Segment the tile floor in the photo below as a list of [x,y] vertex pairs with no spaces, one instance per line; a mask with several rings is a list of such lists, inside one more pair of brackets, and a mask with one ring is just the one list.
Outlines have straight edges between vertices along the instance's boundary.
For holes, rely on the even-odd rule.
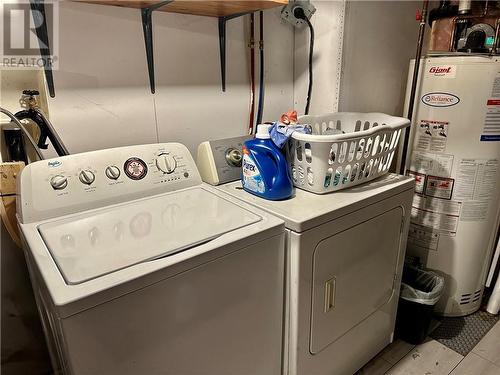
[[448,348],[435,340],[429,338],[425,343],[415,346],[398,339],[380,353],[362,369],[358,373],[358,375],[481,375],[500,375],[500,322],[498,322],[482,339],[469,354],[465,357]]

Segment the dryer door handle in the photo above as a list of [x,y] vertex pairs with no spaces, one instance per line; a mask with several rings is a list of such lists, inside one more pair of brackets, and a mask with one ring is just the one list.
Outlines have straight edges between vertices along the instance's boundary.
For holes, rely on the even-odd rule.
[[332,310],[335,306],[335,297],[336,281],[336,277],[332,277],[332,278],[325,282],[324,305],[324,312],[326,313]]

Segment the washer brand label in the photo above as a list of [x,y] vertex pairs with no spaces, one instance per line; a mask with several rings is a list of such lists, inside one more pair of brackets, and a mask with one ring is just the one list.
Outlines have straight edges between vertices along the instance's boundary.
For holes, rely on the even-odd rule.
[[48,161],[48,167],[53,168],[60,166],[63,163],[57,160],[54,161]]
[[429,93],[422,96],[421,101],[426,105],[434,107],[448,107],[453,106],[459,103],[460,99],[455,95],[447,93],[437,92]]
[[454,65],[446,65],[442,66],[433,66],[429,68],[428,73],[434,77],[449,78],[455,78],[456,74],[456,66]]

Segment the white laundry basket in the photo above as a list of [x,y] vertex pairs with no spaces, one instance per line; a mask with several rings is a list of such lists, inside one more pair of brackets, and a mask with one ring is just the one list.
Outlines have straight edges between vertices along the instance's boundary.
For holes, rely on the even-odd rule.
[[[327,193],[351,187],[374,179],[388,172],[393,159],[397,145],[403,129],[411,124],[408,119],[386,115],[381,113],[334,113],[317,116],[302,116],[298,118],[300,124],[310,124],[312,128],[312,134],[293,133],[287,144],[287,157],[292,174],[294,185],[299,188],[319,194]],[[345,134],[330,134],[342,130]]]

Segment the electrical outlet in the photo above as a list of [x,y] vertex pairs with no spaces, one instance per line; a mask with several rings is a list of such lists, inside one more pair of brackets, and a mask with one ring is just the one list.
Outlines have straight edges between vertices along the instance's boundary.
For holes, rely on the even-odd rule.
[[307,18],[310,19],[314,13],[315,13],[316,9],[313,4],[311,4],[309,0],[290,0],[286,6],[282,8],[281,14],[281,18],[295,27],[302,27],[306,24],[303,20],[299,19],[294,16],[294,9],[298,7],[302,8]]

